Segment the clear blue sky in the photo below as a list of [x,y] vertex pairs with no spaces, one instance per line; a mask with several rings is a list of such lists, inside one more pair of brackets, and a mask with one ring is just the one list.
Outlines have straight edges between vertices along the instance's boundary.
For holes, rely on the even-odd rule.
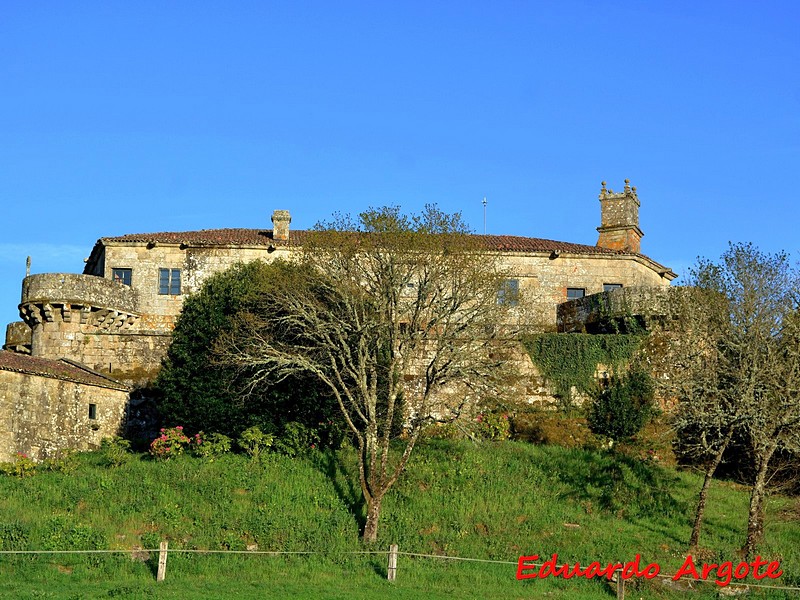
[[600,217],[597,196],[603,178],[617,191],[629,176],[642,201],[643,252],[681,273],[699,255],[717,258],[731,241],[752,241],[766,251],[800,251],[800,2],[656,1],[449,2],[211,1],[64,2],[3,0],[0,4],[0,199],[3,209],[0,243],[0,322],[14,321],[27,254],[33,255],[33,272],[79,271],[97,238],[127,233],[226,227],[269,227],[272,209],[290,209],[294,228],[306,228],[335,211],[357,212],[371,205],[396,204],[412,212],[433,201],[449,212],[460,211],[477,232],[483,229],[481,198],[488,197],[488,231],[595,244]]

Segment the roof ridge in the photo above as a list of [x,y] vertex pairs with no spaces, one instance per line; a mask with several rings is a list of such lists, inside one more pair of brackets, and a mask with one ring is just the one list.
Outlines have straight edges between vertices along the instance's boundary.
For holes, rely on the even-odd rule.
[[[67,359],[53,359],[35,356],[0,349],[0,370],[45,377],[53,379],[126,391],[131,390],[130,386],[101,373],[94,371],[88,367]],[[78,374],[73,371],[79,369],[82,373]]]

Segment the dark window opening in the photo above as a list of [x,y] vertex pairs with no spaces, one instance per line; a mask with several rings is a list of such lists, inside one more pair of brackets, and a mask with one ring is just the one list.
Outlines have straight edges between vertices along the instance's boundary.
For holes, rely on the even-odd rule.
[[181,295],[181,274],[180,269],[159,269],[159,295]]
[[96,404],[89,404],[89,409],[88,413],[90,421],[91,420],[96,420],[97,416],[97,409]]
[[567,288],[567,299],[570,300],[582,298],[585,296],[585,288]]
[[121,283],[125,285],[131,286],[132,278],[132,269],[128,268],[112,268],[112,280],[116,282]]
[[603,286],[603,290],[604,292],[611,291],[617,289],[623,288],[623,284],[617,283],[604,283]]
[[503,281],[497,294],[497,303],[503,305],[512,306],[517,306],[519,299],[519,280],[515,279],[507,279]]

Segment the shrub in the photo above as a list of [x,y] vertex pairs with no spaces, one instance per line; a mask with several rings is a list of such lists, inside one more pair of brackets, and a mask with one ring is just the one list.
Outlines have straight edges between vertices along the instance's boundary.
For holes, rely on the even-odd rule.
[[165,426],[182,425],[192,431],[213,431],[236,438],[248,427],[257,425],[265,431],[279,431],[286,422],[295,421],[311,426],[330,421],[332,425],[341,424],[338,405],[330,394],[316,378],[310,375],[295,375],[280,381],[272,381],[250,393],[245,401],[241,393],[244,374],[215,360],[213,350],[219,337],[234,329],[238,313],[249,310],[262,301],[263,290],[270,288],[276,278],[284,277],[279,266],[259,261],[246,264],[238,264],[207,279],[197,293],[187,297],[173,332],[171,344],[155,385],[158,408]]
[[183,454],[185,447],[189,446],[190,442],[189,438],[184,434],[182,425],[172,428],[161,428],[161,435],[152,442],[150,446],[150,454],[155,458],[159,460],[167,460]]
[[263,432],[257,425],[244,430],[238,440],[238,444],[241,449],[247,453],[250,457],[257,458],[264,452],[268,450],[273,444],[274,436]]
[[507,440],[510,436],[511,429],[508,414],[495,412],[487,412],[479,414],[476,418],[477,429],[476,432],[477,437],[484,440],[495,441]]
[[315,429],[304,425],[298,422],[289,422],[284,427],[281,435],[275,442],[274,447],[276,451],[287,456],[292,457],[304,454],[319,447],[320,443],[320,439],[319,432]]
[[194,455],[206,459],[213,460],[223,454],[230,452],[232,445],[232,441],[230,437],[217,433],[206,434],[199,432],[191,439],[191,450]]
[[55,455],[44,460],[36,467],[39,470],[60,472],[63,473],[72,473],[78,468],[77,451],[73,449],[63,449],[58,451]]
[[631,438],[640,431],[651,415],[653,407],[654,389],[650,376],[642,370],[636,369],[619,378],[614,378],[608,386],[595,395],[587,416],[587,421],[592,432],[619,441]]
[[588,428],[584,418],[566,416],[562,411],[546,409],[532,409],[515,415],[512,422],[513,439],[537,444],[554,445],[566,448],[581,448],[594,446],[596,437]]
[[8,476],[27,477],[34,475],[36,471],[36,462],[23,453],[17,453],[14,462],[10,462],[0,463],[0,472]]
[[101,442],[100,451],[102,455],[104,465],[111,467],[118,467],[130,461],[131,455],[130,451],[131,445],[128,440],[118,436],[104,438]]
[[4,522],[0,523],[0,550],[27,550],[29,538],[28,536],[29,526],[18,521],[12,522]]

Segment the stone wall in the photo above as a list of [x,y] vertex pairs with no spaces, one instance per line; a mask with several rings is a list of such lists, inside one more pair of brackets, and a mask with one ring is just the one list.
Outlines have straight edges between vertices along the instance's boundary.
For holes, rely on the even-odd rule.
[[[269,250],[265,247],[181,247],[177,245],[158,245],[149,248],[144,244],[129,243],[107,247],[105,253],[105,277],[111,277],[112,268],[132,268],[132,285],[138,294],[140,310],[142,314],[140,326],[146,329],[171,329],[180,311],[186,295],[197,291],[208,277],[238,262],[247,262],[258,259],[268,261],[278,258],[291,259],[298,254],[296,249],[280,248]],[[522,253],[502,254],[501,259],[511,278],[520,279],[520,294],[528,300],[527,309],[518,311],[518,320],[537,330],[556,330],[556,305],[567,301],[567,288],[582,288],[587,295],[603,291],[604,284],[617,283],[626,286],[669,286],[669,279],[658,273],[654,263],[645,257],[622,254],[574,254]],[[181,269],[182,293],[174,296],[158,294],[160,268]]]
[[[103,277],[110,279],[114,268],[128,268],[132,270],[131,286],[137,293],[139,300],[139,309],[143,316],[142,326],[146,328],[173,327],[175,319],[180,312],[185,296],[198,291],[208,277],[237,263],[248,262],[259,259],[269,261],[279,257],[290,258],[297,254],[291,250],[283,248],[269,250],[266,246],[256,247],[197,247],[174,244],[162,244],[125,243],[106,246]],[[159,269],[181,269],[181,295],[172,295],[159,293]]]
[[650,266],[648,259],[626,255],[598,255],[594,256],[561,254],[548,256],[519,254],[506,256],[502,259],[512,277],[519,279],[520,308],[516,311],[521,325],[531,331],[555,331],[557,326],[557,306],[567,301],[568,288],[584,289],[586,295],[603,292],[605,284],[620,284],[624,287],[669,287],[669,278],[663,277]]
[[[38,460],[54,456],[62,449],[86,450],[98,447],[102,438],[118,434],[123,423],[128,399],[128,391],[122,387],[113,388],[83,383],[37,374],[0,369],[0,461],[12,461],[18,452]],[[90,404],[95,406],[91,415],[95,418],[90,418]]]

